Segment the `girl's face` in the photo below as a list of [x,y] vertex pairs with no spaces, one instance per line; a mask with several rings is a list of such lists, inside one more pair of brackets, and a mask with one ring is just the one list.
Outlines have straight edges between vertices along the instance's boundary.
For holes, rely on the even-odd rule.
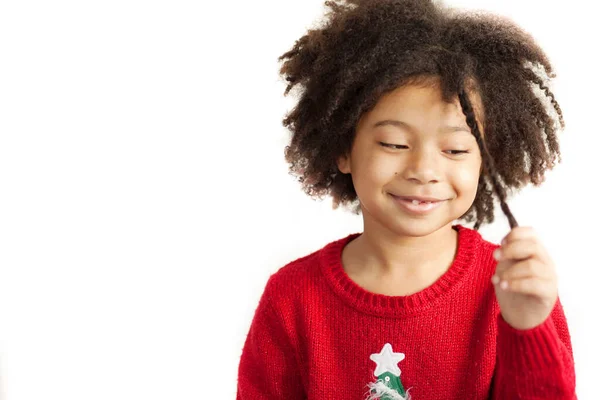
[[[406,85],[384,95],[370,111],[362,115],[356,127],[356,134],[350,154],[338,159],[338,168],[343,173],[350,173],[360,202],[366,230],[383,228],[401,236],[424,236],[445,226],[449,226],[469,209],[475,199],[482,160],[477,143],[469,128],[457,97],[454,104],[443,103],[439,87],[427,87]],[[435,209],[423,214],[414,213],[406,209],[393,195],[428,197],[442,200]],[[476,113],[481,133],[480,98],[471,94],[470,98]]]

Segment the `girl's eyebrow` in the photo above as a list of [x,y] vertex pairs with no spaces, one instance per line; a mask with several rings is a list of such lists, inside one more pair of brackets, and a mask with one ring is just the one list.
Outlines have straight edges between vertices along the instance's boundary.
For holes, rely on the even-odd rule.
[[[414,127],[407,123],[403,121],[397,120],[383,120],[375,123],[372,128],[375,128],[381,126],[391,125],[400,128],[404,128],[410,131],[417,131]],[[442,133],[449,132],[455,132],[464,131],[471,134],[471,130],[466,126],[446,126],[442,128]]]

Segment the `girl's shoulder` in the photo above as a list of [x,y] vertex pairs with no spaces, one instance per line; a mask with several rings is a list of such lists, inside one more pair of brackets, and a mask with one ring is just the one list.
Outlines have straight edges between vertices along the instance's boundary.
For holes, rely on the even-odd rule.
[[494,252],[500,245],[484,238],[480,232],[471,228],[460,225],[456,225],[459,231],[459,240],[458,249],[462,254],[455,256],[463,263],[469,265],[469,275],[476,276],[480,279],[487,280],[495,273],[497,262],[493,256]]
[[484,238],[479,231],[473,229],[460,224],[454,225],[459,229],[459,233],[461,233],[467,240],[472,241],[476,243],[477,247],[485,252],[493,251],[497,248],[501,246]]
[[265,292],[268,292],[275,302],[301,298],[309,292],[314,292],[323,289],[323,273],[322,264],[330,262],[330,259],[335,256],[348,240],[358,235],[358,233],[354,233],[329,242],[303,256],[288,262],[270,275],[266,285]]

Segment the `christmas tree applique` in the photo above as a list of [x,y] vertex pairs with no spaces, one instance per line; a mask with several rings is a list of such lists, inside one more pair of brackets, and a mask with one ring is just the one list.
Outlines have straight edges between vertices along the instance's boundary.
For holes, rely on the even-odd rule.
[[375,353],[370,355],[370,359],[376,363],[374,375],[378,378],[376,382],[369,383],[370,394],[367,400],[407,400],[411,398],[405,390],[401,382],[400,377],[401,371],[397,364],[405,358],[405,354],[401,353],[394,353],[391,344],[386,343],[383,347],[380,353]]

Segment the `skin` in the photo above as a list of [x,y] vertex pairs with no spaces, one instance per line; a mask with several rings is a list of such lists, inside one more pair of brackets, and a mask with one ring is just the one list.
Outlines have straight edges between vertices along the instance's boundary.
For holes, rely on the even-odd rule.
[[[350,174],[361,204],[364,226],[363,233],[343,248],[342,264],[349,277],[368,291],[393,296],[413,294],[431,285],[448,270],[455,257],[457,248],[457,233],[452,227],[453,221],[465,214],[475,200],[482,160],[476,141],[469,129],[457,98],[450,104],[443,102],[438,85],[405,85],[383,96],[370,111],[361,116],[356,128],[356,135],[350,153],[339,158],[336,162],[341,173]],[[557,300],[557,277],[552,259],[531,227],[515,227],[505,237],[495,256],[498,262],[492,282],[501,313],[505,321],[515,329],[524,330],[533,328],[543,323],[549,316]],[[427,215],[417,216],[406,211],[391,198],[391,193],[403,196],[429,196],[445,200],[441,206]],[[469,94],[481,133],[485,136],[485,121],[481,99],[475,91]],[[379,121],[398,120],[409,125],[387,124],[375,126]],[[463,154],[452,154],[451,150],[469,151]],[[456,131],[448,130],[447,126],[463,127]],[[393,148],[380,143],[406,146]]]
[[543,323],[550,315],[558,298],[558,282],[555,265],[547,250],[541,242],[536,232],[530,227],[515,227],[503,238],[501,246],[494,254],[498,262],[495,274],[492,280],[500,309],[504,320],[515,329],[522,330],[531,329]]
[[[344,267],[349,276],[369,291],[390,295],[408,295],[429,286],[447,271],[455,256],[457,245],[457,234],[451,224],[468,210],[475,199],[482,162],[478,146],[468,127],[457,98],[450,104],[443,102],[439,85],[405,85],[383,96],[372,109],[361,117],[357,125],[355,138],[350,154],[338,158],[338,170],[351,175],[361,206],[364,225],[364,232],[344,248],[342,256]],[[391,198],[391,194],[408,196],[413,195],[430,196],[445,200],[442,205],[428,215],[418,216],[408,213]],[[386,120],[401,120],[410,126],[383,125],[375,127],[375,123]],[[474,93],[471,97],[477,115],[482,108],[478,96]],[[384,147],[380,143],[408,146],[405,148]],[[452,150],[469,151],[463,154],[452,154]],[[447,126],[459,127],[457,131],[449,130]],[[484,128],[480,122],[480,132]]]

